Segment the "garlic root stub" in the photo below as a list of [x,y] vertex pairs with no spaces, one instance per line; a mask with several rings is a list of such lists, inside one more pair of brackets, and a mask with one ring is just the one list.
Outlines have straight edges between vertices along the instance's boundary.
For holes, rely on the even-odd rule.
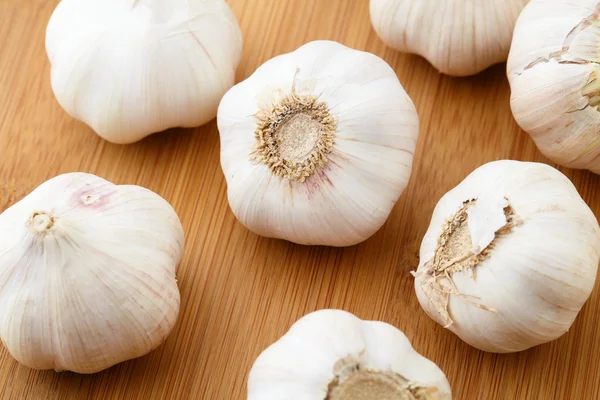
[[547,164],[502,160],[485,164],[474,171],[456,187],[444,195],[435,207],[429,228],[423,239],[420,252],[420,264],[416,273],[415,288],[420,304],[433,319],[453,332],[470,345],[485,351],[505,353],[519,351],[554,340],[568,331],[593,289],[600,258],[600,229],[596,218],[567,177]]
[[57,6],[48,23],[46,34],[46,50],[51,66],[51,82],[53,91],[61,107],[71,116],[87,124],[101,137],[111,142],[123,144],[136,142],[153,133],[176,127],[197,127],[215,118],[221,96],[234,85],[235,71],[241,59],[242,49],[242,34],[236,18],[224,0],[62,0]]
[[68,370],[80,373],[94,373],[118,363],[144,355],[160,345],[173,328],[179,312],[180,296],[175,274],[183,252],[184,241],[183,228],[173,208],[157,194],[138,186],[118,186],[93,175],[81,173],[69,173],[50,179],[0,215],[0,338],[15,359],[30,368]]
[[600,113],[598,107],[600,103],[600,37],[597,32],[600,27],[600,2],[593,0],[566,1],[562,0],[532,0],[525,8],[517,21],[507,66],[507,72],[511,90],[511,109],[516,120],[522,129],[529,133],[542,153],[557,163],[572,168],[588,169],[600,174]]
[[352,49],[332,41],[316,41],[306,44],[293,52],[275,57],[258,68],[252,76],[232,88],[224,97],[219,107],[217,120],[221,141],[221,163],[228,187],[228,199],[233,212],[241,223],[257,234],[288,240],[300,244],[346,246],[364,241],[381,228],[409,181],[418,134],[418,119],[414,105],[404,90],[392,68],[376,55]]
[[514,25],[521,10],[528,0],[370,0],[371,21],[375,31],[384,43],[397,50],[421,55],[431,63],[441,73],[454,76],[467,76],[476,74],[495,64],[506,61],[509,51]]
[[308,400],[451,400],[451,390],[445,375],[436,364],[416,352],[405,335],[401,331],[389,324],[377,321],[364,321],[350,313],[339,310],[321,310],[306,315],[297,321],[284,336],[261,353],[252,367],[248,377],[248,400]]

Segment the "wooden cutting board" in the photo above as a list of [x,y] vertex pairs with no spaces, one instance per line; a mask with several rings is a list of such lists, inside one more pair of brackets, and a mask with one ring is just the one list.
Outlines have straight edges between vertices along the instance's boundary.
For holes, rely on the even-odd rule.
[[[178,274],[182,298],[180,319],[165,344],[149,355],[94,375],[32,371],[16,363],[3,348],[0,352],[0,395],[2,399],[53,400],[88,399],[245,399],[247,373],[257,355],[285,332],[302,315],[321,308],[342,308],[364,319],[384,320],[405,332],[417,351],[434,361],[446,372],[456,399],[600,399],[600,292],[599,283],[568,334],[553,342],[520,353],[508,355],[487,354],[470,347],[426,316],[417,302],[410,273],[417,266],[420,241],[427,228],[433,207],[442,195],[482,163],[505,158],[548,162],[514,121],[509,108],[509,88],[502,64],[474,77],[459,79],[441,76],[423,59],[389,50],[377,38],[369,23],[368,0],[228,0],[242,26],[246,46],[237,79],[245,79],[261,64],[276,55],[291,51],[313,39],[330,39],[378,55],[392,65],[417,108],[422,126],[410,183],[384,227],[368,241],[345,249],[298,246],[253,235],[237,222],[228,207],[225,181],[219,165],[219,139],[215,121],[197,129],[168,131],[129,146],[112,145],[98,138],[89,128],[65,114],[54,99],[49,82],[49,67],[44,48],[45,27],[57,0],[0,0],[0,205],[2,210],[45,180],[65,171],[92,172],[116,183],[138,184],[156,191],[173,204],[183,222],[187,237],[186,252]],[[563,169],[596,214],[600,216],[600,178],[588,172]]]

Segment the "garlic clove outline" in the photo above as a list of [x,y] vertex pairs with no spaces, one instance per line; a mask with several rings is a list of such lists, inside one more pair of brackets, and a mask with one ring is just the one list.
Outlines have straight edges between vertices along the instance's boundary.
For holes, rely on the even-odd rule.
[[370,400],[415,399],[442,400],[451,398],[451,390],[445,375],[436,364],[416,352],[404,334],[392,325],[378,321],[364,321],[347,311],[326,309],[307,314],[294,323],[287,333],[261,353],[251,368],[248,378],[248,400],[296,400],[319,399],[335,400],[352,399]]
[[98,372],[123,361],[142,356],[159,346],[172,330],[179,312],[180,295],[176,279],[176,269],[182,257],[184,242],[183,228],[173,208],[158,195],[142,187],[129,185],[118,186],[94,175],[82,173],[67,173],[48,180],[0,215],[0,338],[12,356],[19,362],[31,368],[65,370],[86,374]]
[[[420,304],[431,318],[457,335],[465,342],[483,351],[503,353],[521,351],[556,339],[568,331],[593,289],[600,259],[600,230],[596,217],[580,196],[570,180],[557,170],[545,164],[507,160],[486,163],[472,172],[457,186],[442,197],[436,206],[428,229],[421,244],[420,263],[415,275],[415,290]],[[481,243],[480,248],[474,249],[472,243]]]
[[421,55],[441,73],[453,76],[467,76],[474,75],[493,65],[506,61],[508,55],[515,23],[520,12],[529,0],[396,0],[370,0],[370,13],[372,26],[379,37],[387,45],[399,51]]
[[375,55],[352,49],[332,41],[313,41],[292,52],[275,57],[258,68],[251,76],[228,91],[220,103],[217,120],[221,141],[221,164],[227,182],[229,204],[237,219],[250,230],[262,236],[278,238],[301,244],[312,245],[349,246],[364,241],[381,228],[409,181],[418,133],[418,118],[414,105],[389,65]]
[[507,66],[507,73],[511,89],[511,110],[516,121],[523,130],[530,134],[541,152],[556,163],[572,168],[587,169],[600,174],[600,143],[597,133],[600,122],[598,110],[600,88],[598,84],[600,54],[598,33],[600,9],[596,1],[586,0],[575,2],[532,0],[520,15],[516,25]]
[[175,127],[197,127],[215,118],[220,98],[234,83],[236,69],[241,59],[242,49],[242,34],[236,19],[225,0],[63,0],[57,6],[49,21],[46,32],[46,50],[51,66],[51,85],[57,101],[70,116],[87,124],[100,136],[110,142],[124,144],[136,142],[151,134]]

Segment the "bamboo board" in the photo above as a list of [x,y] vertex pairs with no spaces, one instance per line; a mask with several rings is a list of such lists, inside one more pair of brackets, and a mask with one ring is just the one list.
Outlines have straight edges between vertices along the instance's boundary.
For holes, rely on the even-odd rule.
[[[45,27],[57,0],[0,0],[0,205],[2,210],[45,180],[62,172],[79,171],[94,173],[119,184],[128,183],[149,187],[170,201],[182,219],[186,234],[186,253],[178,273],[183,302],[179,321],[165,344],[147,356],[124,363],[94,375],[32,371],[17,364],[4,349],[0,350],[0,398],[5,399],[49,400],[90,399],[245,399],[247,373],[257,355],[286,331],[302,315],[321,308],[342,308],[364,319],[378,319],[393,324],[406,333],[417,351],[436,362],[447,374],[456,399],[595,399],[600,397],[600,282],[569,333],[554,342],[520,353],[508,355],[485,354],[466,345],[427,317],[417,302],[409,272],[417,266],[419,247],[436,201],[475,168],[488,161],[507,158],[547,162],[513,120],[509,108],[509,88],[502,64],[474,77],[459,79],[441,76],[421,58],[388,50],[376,37],[370,25],[367,0],[229,0],[243,30],[245,44],[243,60],[236,79],[243,80],[270,57],[290,51],[311,40],[329,39],[379,55],[392,65],[417,108],[422,126],[411,181],[384,227],[366,243],[343,249],[298,246],[253,235],[237,222],[227,206],[225,181],[220,168],[218,132],[214,121],[199,129],[173,130],[127,146],[112,145],[99,139],[88,127],[68,117],[54,100],[49,81],[49,67],[44,48]],[[600,177],[587,172],[563,169],[596,214],[600,215]]]

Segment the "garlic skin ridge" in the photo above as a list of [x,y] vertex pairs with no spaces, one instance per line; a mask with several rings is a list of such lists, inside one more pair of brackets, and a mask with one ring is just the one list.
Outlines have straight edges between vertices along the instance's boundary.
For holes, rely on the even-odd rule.
[[100,136],[110,142],[124,144],[136,142],[153,133],[176,127],[197,127],[215,118],[220,97],[234,84],[235,72],[242,55],[242,34],[236,18],[224,0],[62,0],[53,12],[46,29],[46,50],[51,66],[51,82],[53,91],[59,104],[70,116],[87,124]]
[[506,61],[509,51],[514,25],[521,10],[529,0],[370,0],[370,13],[372,25],[376,33],[385,44],[399,51],[417,54],[423,56],[441,73],[453,76],[468,76],[476,74],[495,64]]
[[502,160],[485,164],[475,170],[458,185],[443,196],[435,207],[430,224],[421,244],[419,268],[415,274],[415,290],[420,304],[431,318],[457,335],[465,342],[483,351],[503,353],[521,351],[556,339],[568,331],[593,289],[600,259],[600,229],[596,218],[567,177],[547,164]]
[[261,353],[251,368],[248,378],[248,400],[302,400],[313,399],[342,400],[346,398],[388,400],[396,399],[447,400],[452,398],[449,384],[444,374],[436,364],[416,352],[405,335],[394,326],[378,321],[363,321],[349,312],[338,310],[320,310],[308,314],[297,320],[287,333]]
[[393,69],[379,57],[329,41],[315,41],[304,45],[292,52],[275,57],[262,65],[248,78],[227,92],[220,104],[217,119],[221,142],[221,164],[227,183],[229,204],[237,219],[254,233],[306,245],[348,246],[363,242],[381,228],[409,181],[418,134],[418,117],[413,103],[404,90]]
[[521,14],[517,22],[507,66],[507,73],[511,89],[511,107],[515,120],[523,130],[529,133],[542,153],[555,162],[566,167],[590,170],[596,174],[600,173],[600,140],[597,133],[600,128],[600,114],[598,109],[600,94],[598,79],[600,72],[600,38],[598,34],[600,15],[600,4],[595,0],[560,1],[552,0],[532,0]]
[[118,186],[91,174],[69,173],[48,180],[0,215],[0,338],[11,355],[19,362],[30,368],[64,370],[86,374],[98,372],[118,363],[144,355],[159,346],[172,330],[179,312],[180,296],[175,274],[183,253],[184,239],[183,228],[173,208],[158,195],[142,187],[129,185]]

